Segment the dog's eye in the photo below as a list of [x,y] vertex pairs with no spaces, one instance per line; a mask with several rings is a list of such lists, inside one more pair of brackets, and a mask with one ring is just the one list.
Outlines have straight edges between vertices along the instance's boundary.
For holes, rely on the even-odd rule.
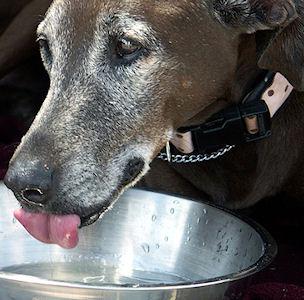
[[122,39],[118,41],[116,47],[116,53],[119,58],[128,59],[132,59],[136,58],[136,56],[140,51],[142,48],[143,47],[139,44],[130,40],[126,39]]
[[41,36],[39,37],[38,37],[37,41],[39,45],[42,58],[46,66],[49,67],[52,63],[52,53],[50,49],[49,43],[46,37],[45,36]]

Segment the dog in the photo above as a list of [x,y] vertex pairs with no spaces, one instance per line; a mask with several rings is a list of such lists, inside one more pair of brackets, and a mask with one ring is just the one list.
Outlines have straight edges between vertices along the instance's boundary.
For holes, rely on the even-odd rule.
[[[198,200],[209,199],[220,205],[233,209],[247,207],[266,197],[285,191],[296,197],[303,196],[304,178],[302,169],[304,121],[303,77],[304,53],[304,25],[303,20],[304,2],[296,0],[216,0],[166,1],[54,0],[37,32],[43,62],[50,78],[50,89],[37,117],[12,158],[5,180],[6,185],[13,190],[23,209],[16,216],[34,236],[45,242],[56,242],[65,247],[73,247],[77,242],[69,240],[71,235],[66,233],[64,242],[49,236],[58,226],[50,216],[56,216],[59,223],[70,224],[74,229],[81,224],[88,225],[111,206],[123,191],[134,185],[187,196]],[[216,160],[193,164],[177,164],[162,161],[155,158],[179,128],[203,123],[219,111],[241,101],[265,70],[282,73],[294,88],[286,103],[272,119],[272,136],[266,139],[238,146]],[[34,213],[40,224],[53,224],[46,235],[34,228]]]

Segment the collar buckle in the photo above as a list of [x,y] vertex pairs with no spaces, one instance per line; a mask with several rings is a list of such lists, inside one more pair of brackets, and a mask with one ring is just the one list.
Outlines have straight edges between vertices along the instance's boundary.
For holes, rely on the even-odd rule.
[[231,106],[212,116],[206,123],[195,127],[184,127],[179,129],[179,132],[184,133],[190,131],[192,132],[192,137],[195,148],[199,152],[204,152],[208,150],[221,147],[225,145],[239,145],[269,137],[271,134],[271,119],[267,104],[262,100],[258,101],[248,102],[238,105]]

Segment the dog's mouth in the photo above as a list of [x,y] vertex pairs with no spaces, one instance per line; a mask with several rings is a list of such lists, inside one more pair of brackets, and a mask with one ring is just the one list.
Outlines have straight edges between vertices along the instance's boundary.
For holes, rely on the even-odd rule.
[[73,248],[77,246],[79,240],[78,235],[78,230],[81,224],[81,218],[77,215],[57,215],[42,213],[36,213],[28,212],[23,209],[19,209],[14,212],[15,217],[33,237],[42,242],[49,244],[56,244],[64,248],[68,249]]
[[[102,205],[101,208],[96,209],[95,212],[88,214],[90,215],[80,217],[81,223],[79,227],[80,228],[81,228],[92,225],[93,224],[99,220],[104,213],[108,210],[111,205],[110,202],[106,202],[106,204]],[[114,198],[117,195],[113,195]]]
[[90,215],[90,216],[85,217],[81,217],[80,219],[81,221],[80,228],[94,224],[101,216],[103,214],[103,210],[102,212],[95,213]]
[[103,205],[94,209],[94,211],[87,215],[81,217],[81,214],[75,213],[61,214],[43,211],[43,208],[28,202],[18,194],[14,194],[21,204],[22,208],[14,212],[15,217],[33,237],[42,242],[49,244],[56,244],[64,248],[69,249],[76,247],[79,241],[78,232],[80,228],[91,225],[97,221],[106,211],[110,204],[107,202]]
[[105,199],[98,205],[85,208],[86,207],[79,207],[78,209],[72,205],[65,211],[58,210],[58,207],[62,207],[62,205],[56,205],[56,201],[46,201],[46,205],[42,205],[29,200],[21,194],[15,192],[15,196],[23,207],[15,212],[15,217],[33,237],[42,242],[50,244],[55,244],[68,249],[76,247],[78,243],[78,232],[80,228],[91,225],[97,221],[114,203],[118,198],[121,192],[126,186],[134,181],[140,174],[144,166],[144,162],[139,159],[134,159],[129,162],[117,188]]
[[107,211],[119,196],[119,191],[118,189],[113,192],[109,198],[111,201],[108,200],[103,202],[103,204],[95,207],[91,207],[90,213],[86,215],[82,215],[82,213],[74,212],[67,212],[67,214],[63,214],[52,210],[48,211],[44,208],[28,202],[18,194],[15,193],[16,198],[18,199],[22,207],[22,208],[14,212],[14,216],[33,237],[42,242],[49,244],[55,244],[67,249],[75,248],[78,244],[79,240],[78,235],[79,229],[93,224]]
[[[123,176],[120,181],[120,183],[116,190],[114,191],[110,197],[114,203],[113,199],[117,199],[118,196],[120,192],[119,191],[136,179],[139,176],[143,169],[145,164],[143,160],[141,159],[135,158],[128,162]],[[81,223],[80,228],[94,224],[106,211],[110,206],[111,204],[108,200],[102,207],[98,209],[93,213],[85,217],[81,217]]]
[[69,249],[76,247],[79,241],[78,234],[79,228],[90,225],[96,222],[104,212],[106,209],[100,212],[91,214],[91,215],[85,217],[81,217],[77,214],[61,215],[42,213],[37,213],[29,212],[24,209],[19,209],[14,212],[15,217],[33,237],[42,242],[50,244],[56,244],[64,248]]

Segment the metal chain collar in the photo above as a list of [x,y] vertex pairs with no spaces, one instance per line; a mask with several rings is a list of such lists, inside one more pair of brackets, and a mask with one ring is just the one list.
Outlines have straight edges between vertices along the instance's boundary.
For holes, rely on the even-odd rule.
[[213,152],[209,154],[187,155],[171,155],[171,159],[168,159],[168,154],[166,153],[160,153],[158,157],[157,158],[162,160],[165,161],[169,161],[173,163],[186,163],[184,164],[190,163],[194,163],[208,161],[214,159],[216,159],[224,155],[235,147],[234,145],[226,145],[226,147],[222,148],[215,152]]

